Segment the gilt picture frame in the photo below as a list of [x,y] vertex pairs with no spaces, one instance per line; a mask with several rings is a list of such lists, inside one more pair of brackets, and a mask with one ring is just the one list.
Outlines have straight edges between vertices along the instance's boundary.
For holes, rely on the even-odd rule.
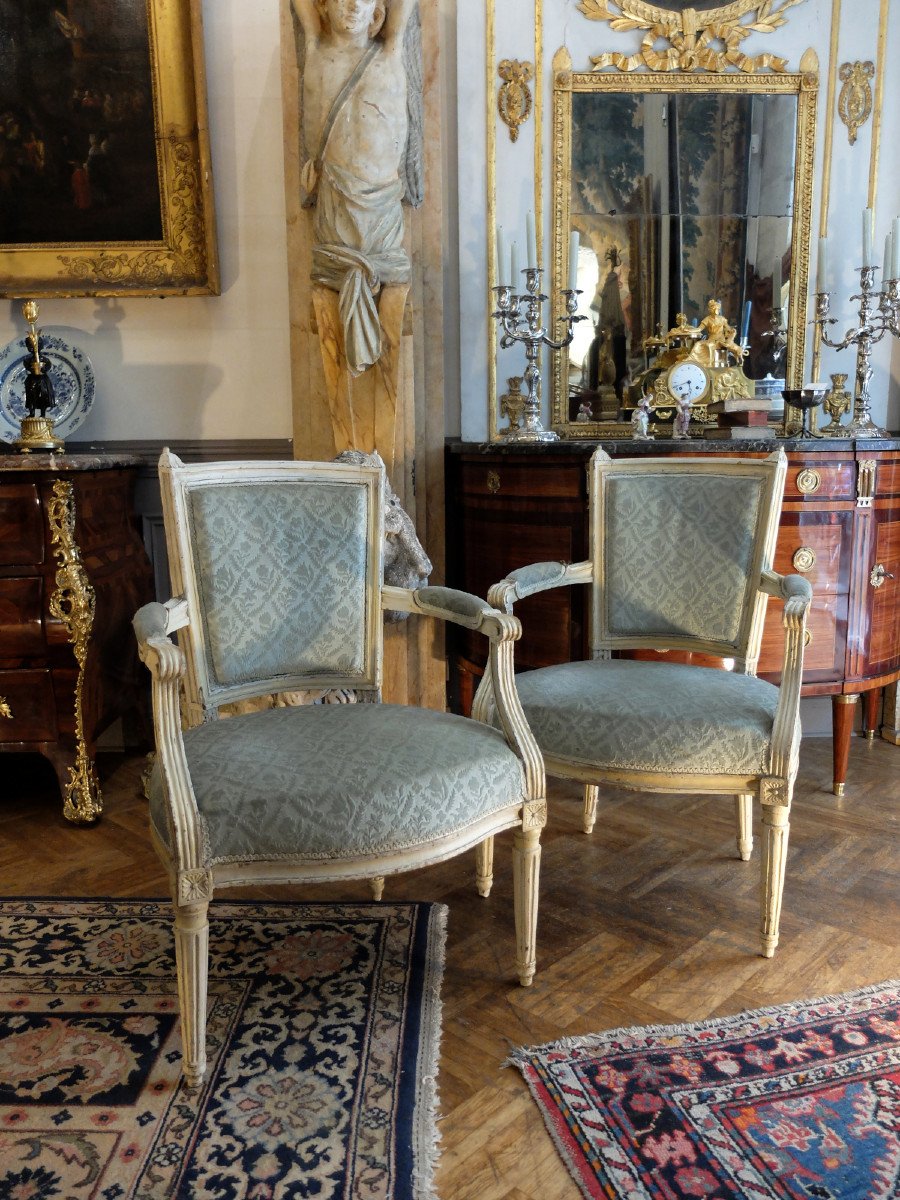
[[200,0],[32,0],[12,18],[10,6],[0,6],[0,297],[153,296],[218,294],[220,289],[208,125]]

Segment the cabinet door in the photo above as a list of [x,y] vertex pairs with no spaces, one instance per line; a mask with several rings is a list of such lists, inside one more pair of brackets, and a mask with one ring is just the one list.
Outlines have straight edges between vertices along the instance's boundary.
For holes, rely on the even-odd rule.
[[900,665],[900,496],[891,500],[878,501],[866,515],[868,527],[863,543],[866,553],[861,556],[859,586],[860,606],[852,659],[847,675],[876,677],[896,671]]

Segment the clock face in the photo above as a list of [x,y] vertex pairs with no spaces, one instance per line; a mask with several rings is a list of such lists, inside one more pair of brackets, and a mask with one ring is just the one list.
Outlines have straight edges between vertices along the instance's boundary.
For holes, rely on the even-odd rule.
[[705,370],[697,363],[688,361],[675,364],[669,371],[667,383],[668,390],[673,397],[682,402],[692,402],[698,400],[706,394],[709,386],[709,378]]

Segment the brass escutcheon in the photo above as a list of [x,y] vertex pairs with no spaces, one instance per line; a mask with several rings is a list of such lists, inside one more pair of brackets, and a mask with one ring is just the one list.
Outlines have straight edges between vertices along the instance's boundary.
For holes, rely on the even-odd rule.
[[820,474],[817,470],[810,468],[805,468],[798,473],[796,480],[796,485],[798,490],[804,494],[811,494],[817,492],[821,485],[821,478]]
[[493,470],[489,470],[487,473],[487,488],[489,492],[494,493],[498,492],[501,486],[499,474]]
[[886,571],[883,564],[880,563],[875,565],[870,573],[869,581],[871,586],[876,589],[881,587],[884,583],[886,579],[894,579],[894,573]]
[[810,571],[815,564],[817,556],[813,548],[806,546],[801,546],[794,554],[792,560],[792,564],[795,570],[800,573],[806,573]]
[[13,714],[10,706],[6,699],[2,696],[0,696],[0,717],[11,719]]

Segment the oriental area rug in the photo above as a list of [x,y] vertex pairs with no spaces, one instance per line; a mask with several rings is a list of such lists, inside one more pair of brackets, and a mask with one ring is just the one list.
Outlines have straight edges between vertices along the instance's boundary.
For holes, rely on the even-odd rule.
[[900,986],[894,981],[842,995],[758,1010],[692,1024],[621,1029],[515,1051],[510,1061],[521,1070],[563,1159],[586,1198],[700,1198],[707,1200],[887,1200],[900,1195]]
[[18,1200],[160,1200],[170,1197],[263,1200],[311,1196],[318,1200],[432,1200],[436,1147],[436,1078],[446,910],[442,905],[403,903],[315,904],[215,902],[210,907],[210,967],[207,1045],[209,1069],[201,1092],[186,1092],[182,1079],[171,904],[162,901],[4,900],[0,902],[0,1197]]

